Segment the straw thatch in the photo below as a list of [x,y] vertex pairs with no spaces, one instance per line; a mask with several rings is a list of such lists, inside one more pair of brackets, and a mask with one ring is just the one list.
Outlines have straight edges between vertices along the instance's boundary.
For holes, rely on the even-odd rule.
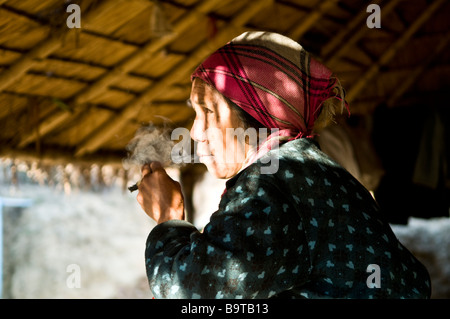
[[[167,118],[173,127],[190,127],[194,113],[186,104],[190,91],[189,73],[214,49],[246,30],[265,30],[278,32],[292,37],[317,56],[337,74],[346,90],[353,114],[371,114],[381,102],[391,107],[415,104],[433,105],[442,103],[450,81],[450,72],[448,43],[450,38],[450,3],[445,0],[416,0],[412,1],[390,0],[365,1],[343,0],[239,0],[109,0],[105,1],[89,0],[72,1],[52,0],[0,0],[0,156],[86,162],[119,162],[123,159],[125,146],[143,123],[162,124]],[[65,10],[73,2],[81,7],[81,28],[69,29],[66,23],[70,13]],[[370,14],[366,9],[370,3],[379,4],[381,11],[381,28],[368,28],[366,21]]]

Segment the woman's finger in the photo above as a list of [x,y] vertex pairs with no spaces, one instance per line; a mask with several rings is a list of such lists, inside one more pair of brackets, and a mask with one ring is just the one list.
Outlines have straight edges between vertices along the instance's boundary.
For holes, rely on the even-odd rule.
[[158,170],[163,170],[163,167],[161,163],[157,161],[153,161],[155,162],[151,162],[149,165],[151,171],[154,172]]
[[144,164],[141,169],[141,173],[143,177],[144,176],[150,173],[152,173],[152,170],[150,164]]

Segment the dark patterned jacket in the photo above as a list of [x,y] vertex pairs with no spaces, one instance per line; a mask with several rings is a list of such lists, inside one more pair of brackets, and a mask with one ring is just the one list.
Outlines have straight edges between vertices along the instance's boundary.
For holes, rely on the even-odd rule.
[[[385,220],[370,193],[344,169],[321,151],[312,140],[303,138],[285,143],[279,149],[272,151],[228,181],[217,211],[212,214],[210,221],[201,233],[189,222],[175,220],[156,225],[149,235],[146,244],[146,266],[149,283],[155,298],[268,298],[272,297],[315,298],[429,298],[431,293],[430,280],[427,270],[398,240]],[[268,160],[268,155],[278,159],[278,170],[273,174],[261,174],[261,169]]]

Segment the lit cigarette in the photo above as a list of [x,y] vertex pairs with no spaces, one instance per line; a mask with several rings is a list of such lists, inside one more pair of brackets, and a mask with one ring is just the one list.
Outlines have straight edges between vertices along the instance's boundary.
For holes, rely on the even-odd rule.
[[139,181],[133,185],[129,187],[128,188],[130,192],[132,192],[138,190],[139,184],[140,186],[141,181]]

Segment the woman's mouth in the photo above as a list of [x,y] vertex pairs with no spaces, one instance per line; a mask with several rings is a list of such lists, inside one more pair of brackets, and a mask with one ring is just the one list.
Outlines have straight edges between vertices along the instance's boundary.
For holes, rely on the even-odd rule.
[[210,154],[199,154],[197,155],[200,162],[211,161],[214,156]]

